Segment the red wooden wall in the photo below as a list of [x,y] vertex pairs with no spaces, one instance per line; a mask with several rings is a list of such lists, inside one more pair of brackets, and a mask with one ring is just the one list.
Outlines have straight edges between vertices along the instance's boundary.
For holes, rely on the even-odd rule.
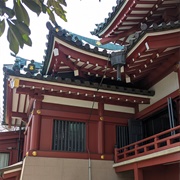
[[[86,124],[86,143],[88,143],[87,148],[92,154],[98,154],[98,122],[100,121],[100,117],[98,114],[98,110],[93,110],[92,113],[92,118],[90,117],[89,119],[90,111],[92,111],[88,108],[73,107],[71,106],[56,105],[48,103],[42,103],[42,109],[45,110],[53,110],[53,112],[57,111],[58,115],[57,116],[54,114],[50,114],[45,116],[41,116],[40,140],[40,142],[39,151],[51,151],[52,147],[53,121],[54,119],[76,121],[85,122]],[[116,136],[115,132],[116,128],[116,125],[127,125],[127,120],[132,117],[133,114],[112,112],[110,111],[104,111],[103,120],[104,138],[103,136],[104,144],[104,153],[102,154],[108,154],[112,156],[114,152],[114,146],[116,143]],[[71,113],[74,113],[74,116],[71,116]],[[61,114],[61,113],[58,112],[62,112],[62,117]],[[66,116],[63,115],[66,114]]]
[[179,180],[180,178],[180,164],[178,163],[174,164],[164,165],[160,165],[146,168],[143,169],[143,179],[147,180],[151,180],[155,179],[160,180]]
[[20,139],[21,142],[20,151],[21,151],[20,153],[22,154],[23,141],[24,137],[23,139],[23,134],[22,132],[19,140],[19,131],[12,131],[10,132],[1,132],[0,135],[0,152],[3,153],[9,153],[10,155],[9,161],[9,165],[11,165],[18,162],[18,143]]

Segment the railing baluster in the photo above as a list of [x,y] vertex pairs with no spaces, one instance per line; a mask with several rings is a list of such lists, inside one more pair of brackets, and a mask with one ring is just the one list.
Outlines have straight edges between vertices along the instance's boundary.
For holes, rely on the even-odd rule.
[[[180,141],[180,140],[177,139],[180,139],[180,125],[162,132],[155,135],[139,141],[131,144],[122,148],[115,148],[115,162],[118,162],[123,161],[127,159],[135,158],[137,156],[145,155],[150,153],[152,152],[151,150],[155,151],[165,149],[170,148],[175,146],[175,143],[179,143]],[[176,131],[178,132],[174,135],[170,135],[172,133],[169,132],[177,130]],[[169,135],[168,137],[163,138],[164,135]],[[165,144],[164,146],[164,142],[166,142]]]
[[116,147],[114,150],[114,159],[115,157],[114,161],[115,163],[118,162],[118,158],[119,160],[118,155],[118,149]]
[[158,147],[158,139],[160,139],[156,136],[155,135],[154,141],[155,145],[155,149],[158,149],[159,145]]
[[167,139],[166,143],[167,141],[167,146],[170,146],[171,145],[170,140],[171,139]]
[[124,148],[124,152],[123,155],[124,153],[124,158],[127,158],[126,150],[127,152],[126,148]]
[[135,147],[135,155],[139,154],[138,153],[138,149],[137,151],[138,144],[136,144]]

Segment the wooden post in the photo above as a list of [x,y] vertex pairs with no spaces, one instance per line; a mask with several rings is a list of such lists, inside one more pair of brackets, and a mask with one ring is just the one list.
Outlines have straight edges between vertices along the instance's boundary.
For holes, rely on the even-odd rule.
[[31,129],[31,135],[30,150],[37,150],[39,149],[40,137],[41,120],[41,103],[42,99],[36,99],[34,102],[34,107],[32,120]]
[[123,158],[126,159],[127,157],[127,148],[125,146],[123,153],[124,154]]
[[138,149],[137,151],[138,145],[139,144],[135,144],[134,150],[135,152],[135,156],[139,155],[138,154]]
[[143,180],[143,173],[142,169],[139,169],[137,165],[137,163],[135,163],[134,166],[134,180]]
[[98,153],[102,155],[104,154],[104,118],[103,116],[104,112],[103,114],[104,110],[104,104],[102,103],[98,103],[98,111],[99,115],[98,130]]
[[114,150],[114,160],[116,164],[118,161],[118,154],[117,150],[118,152],[117,147],[115,147]]
[[139,105],[137,104],[136,106],[135,104],[134,111],[135,109],[135,113],[136,115],[139,111]]
[[155,136],[154,140],[154,144],[156,151],[159,147],[158,142],[157,142],[159,138],[156,136]]

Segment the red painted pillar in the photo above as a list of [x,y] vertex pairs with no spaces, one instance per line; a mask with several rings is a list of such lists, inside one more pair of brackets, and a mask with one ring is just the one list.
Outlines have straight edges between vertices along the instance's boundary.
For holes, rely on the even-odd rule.
[[100,102],[99,104],[98,102],[98,111],[99,115],[98,130],[98,153],[103,155],[104,153],[104,116],[103,118],[104,112],[104,104]]
[[139,112],[139,105],[137,103],[134,108],[135,112],[135,114]]
[[138,168],[137,164],[135,162],[134,167],[134,180],[143,180],[143,170]]
[[31,129],[31,137],[30,146],[30,150],[37,150],[39,149],[40,137],[41,120],[41,101],[43,100],[40,100],[36,99],[34,103],[34,107],[32,120]]

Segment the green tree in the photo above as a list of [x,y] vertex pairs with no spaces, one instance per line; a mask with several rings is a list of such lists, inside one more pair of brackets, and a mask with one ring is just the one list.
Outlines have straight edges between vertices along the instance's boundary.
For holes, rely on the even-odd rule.
[[55,14],[61,18],[65,21],[67,21],[66,16],[66,11],[62,7],[67,5],[65,0],[45,0],[47,1],[41,0],[13,0],[13,6],[12,8],[7,7],[7,4],[8,0],[4,0],[0,0],[0,38],[5,31],[6,25],[8,29],[7,32],[7,38],[9,42],[9,46],[10,50],[17,54],[19,50],[19,46],[22,49],[25,44],[29,46],[32,46],[32,42],[30,38],[31,31],[29,27],[30,23],[30,18],[26,8],[28,8],[39,16],[42,13],[48,14],[49,18],[53,24],[57,25],[56,24]]

